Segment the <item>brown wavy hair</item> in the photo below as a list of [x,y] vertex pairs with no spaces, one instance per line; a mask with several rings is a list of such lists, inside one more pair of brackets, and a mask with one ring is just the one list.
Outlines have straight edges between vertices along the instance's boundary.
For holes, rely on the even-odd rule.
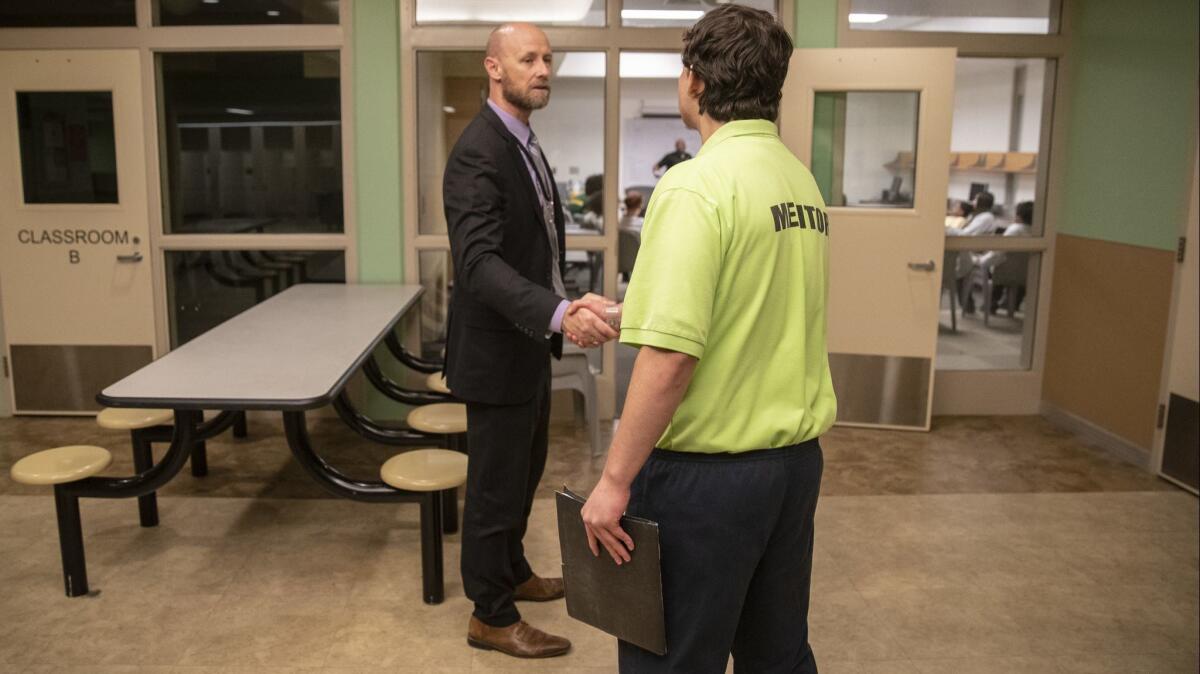
[[726,4],[706,13],[683,37],[682,62],[706,85],[699,97],[699,112],[722,122],[741,119],[759,119],[776,120],[784,82],[793,48],[791,38],[775,18],[768,12],[734,4]]

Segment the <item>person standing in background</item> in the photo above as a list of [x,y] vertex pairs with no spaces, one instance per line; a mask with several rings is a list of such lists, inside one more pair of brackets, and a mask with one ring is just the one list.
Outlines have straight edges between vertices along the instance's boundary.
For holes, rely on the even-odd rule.
[[609,554],[617,565],[631,560],[633,542],[618,523],[624,511],[659,522],[667,654],[662,657],[622,641],[617,656],[621,673],[723,674],[732,652],[736,672],[814,674],[818,671],[808,640],[807,620],[816,509],[823,463],[818,437],[832,426],[837,412],[826,347],[826,303],[829,273],[829,224],[821,194],[810,172],[782,143],[775,122],[793,48],[791,37],[769,12],[727,3],[708,12],[685,34],[678,94],[683,123],[700,132],[703,143],[696,157],[671,169],[655,188],[642,229],[642,246],[622,309],[621,341],[639,348],[623,413],[601,477],[583,508],[583,519],[593,554]]
[[[522,622],[515,601],[550,601],[564,596],[562,578],[536,576],[525,556],[523,542],[534,496],[547,459],[551,357],[561,357],[563,331],[569,331],[582,346],[595,346],[618,335],[598,315],[605,306],[593,296],[572,303],[567,300],[563,282],[564,213],[546,160],[530,125],[530,113],[549,104],[552,52],[544,32],[530,24],[506,24],[492,31],[484,62],[489,82],[489,99],[464,131],[448,157],[444,178],[445,211],[456,284],[451,298],[445,368],[447,385],[467,406],[469,459],[462,533],[462,572],[464,591],[475,607],[466,631],[469,645],[521,657],[549,657],[568,653],[571,642]],[[594,305],[595,312],[578,308]]]
[[694,156],[686,151],[686,144],[684,139],[680,138],[675,141],[675,150],[667,154],[655,164],[652,170],[655,177],[661,177],[668,170],[676,165],[692,158]]

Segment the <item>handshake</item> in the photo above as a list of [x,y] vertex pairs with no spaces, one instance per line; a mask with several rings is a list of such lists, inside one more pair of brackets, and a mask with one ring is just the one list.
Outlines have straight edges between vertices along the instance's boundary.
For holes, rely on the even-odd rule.
[[562,320],[562,330],[565,337],[581,348],[590,348],[599,346],[619,336],[621,314],[622,306],[600,295],[589,293],[582,298],[571,302]]

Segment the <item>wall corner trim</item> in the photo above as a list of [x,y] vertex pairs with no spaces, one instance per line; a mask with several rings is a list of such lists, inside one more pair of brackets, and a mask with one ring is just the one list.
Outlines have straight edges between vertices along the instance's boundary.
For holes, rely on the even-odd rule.
[[1054,425],[1077,436],[1087,444],[1098,448],[1123,461],[1150,472],[1150,451],[1137,445],[1126,439],[1086,419],[1068,411],[1049,401],[1042,401],[1040,410],[1041,416]]

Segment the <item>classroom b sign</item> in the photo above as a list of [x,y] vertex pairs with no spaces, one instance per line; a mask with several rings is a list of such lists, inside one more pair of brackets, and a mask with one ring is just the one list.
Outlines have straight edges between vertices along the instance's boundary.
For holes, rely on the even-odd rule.
[[20,245],[43,246],[61,246],[66,248],[66,259],[71,264],[79,264],[85,251],[101,246],[126,246],[140,243],[138,236],[131,236],[127,230],[103,229],[81,229],[51,228],[42,230],[20,229],[17,233],[17,240]]

